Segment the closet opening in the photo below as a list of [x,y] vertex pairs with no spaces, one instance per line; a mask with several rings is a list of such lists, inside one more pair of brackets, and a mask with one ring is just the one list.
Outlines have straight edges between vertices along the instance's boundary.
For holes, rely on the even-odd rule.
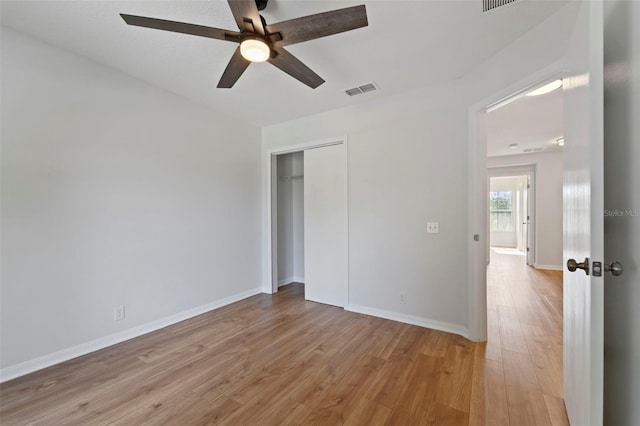
[[304,151],[276,155],[276,168],[275,173],[277,177],[275,187],[276,203],[277,266],[276,271],[278,288],[294,283],[305,284],[304,239]]
[[274,148],[267,151],[264,160],[266,183],[266,220],[270,225],[264,239],[263,249],[265,254],[264,285],[265,292],[274,293],[283,286],[295,283],[295,294],[304,293],[305,300],[341,307],[348,305],[348,197],[347,142],[346,137],[336,138]]

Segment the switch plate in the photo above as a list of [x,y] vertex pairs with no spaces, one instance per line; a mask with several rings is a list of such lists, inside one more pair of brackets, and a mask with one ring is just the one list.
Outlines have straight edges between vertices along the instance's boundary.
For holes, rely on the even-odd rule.
[[440,233],[439,230],[439,222],[428,222],[427,225],[427,232],[436,234]]
[[125,316],[125,309],[124,305],[119,305],[114,308],[114,321],[117,321],[124,320]]

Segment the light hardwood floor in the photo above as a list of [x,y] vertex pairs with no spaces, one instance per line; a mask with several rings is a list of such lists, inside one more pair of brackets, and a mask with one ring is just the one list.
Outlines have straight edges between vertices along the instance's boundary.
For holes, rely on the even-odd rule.
[[567,424],[562,395],[561,272],[538,271],[525,267],[521,257],[504,255],[495,257],[489,269],[489,343],[475,344],[455,335],[353,313],[303,300],[303,285],[289,285],[276,295],[259,295],[147,335],[0,385],[0,420],[3,425],[26,424],[58,425],[147,424],[189,425],[214,424],[243,425],[299,424],[398,425],[488,425]]
[[562,390],[562,271],[539,270],[526,266],[524,256],[500,254],[500,250],[491,249],[491,262],[488,268],[488,342],[476,345],[474,360],[473,396],[470,413],[470,424],[503,425],[568,425]]

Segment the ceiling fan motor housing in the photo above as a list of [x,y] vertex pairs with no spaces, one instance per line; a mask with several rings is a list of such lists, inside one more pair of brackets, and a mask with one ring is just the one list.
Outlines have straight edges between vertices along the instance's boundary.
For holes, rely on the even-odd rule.
[[256,5],[258,10],[261,11],[265,9],[267,5],[268,1],[269,0],[255,0]]

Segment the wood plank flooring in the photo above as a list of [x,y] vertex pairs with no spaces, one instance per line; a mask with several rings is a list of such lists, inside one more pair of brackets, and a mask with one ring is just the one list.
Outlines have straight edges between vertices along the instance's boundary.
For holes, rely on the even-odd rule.
[[525,266],[521,256],[494,255],[489,271],[489,342],[477,345],[459,336],[349,312],[334,307],[303,301],[303,286],[295,283],[282,289],[278,295],[259,295],[158,331],[0,385],[0,424],[5,425],[129,425],[152,424],[183,425],[223,424],[228,425],[487,425],[568,424],[562,398],[562,305],[561,272],[539,271]]
[[524,256],[503,254],[491,249],[491,262],[488,268],[488,339],[486,343],[476,344],[474,364],[473,394],[470,412],[470,424],[477,425],[568,425],[562,390],[562,271],[539,270],[525,266]]

